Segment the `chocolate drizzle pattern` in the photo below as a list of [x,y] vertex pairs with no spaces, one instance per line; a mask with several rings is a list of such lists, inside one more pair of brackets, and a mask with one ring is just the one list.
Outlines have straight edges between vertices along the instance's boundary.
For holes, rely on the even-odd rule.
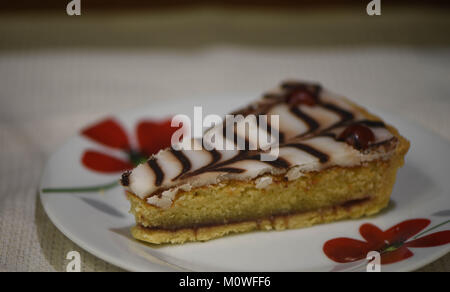
[[267,129],[266,130],[268,134],[269,135],[273,135],[278,136],[279,143],[283,143],[285,141],[285,137],[284,133],[279,131],[276,129],[274,129],[268,121],[265,121],[264,124],[262,124],[260,123],[260,119],[256,119],[258,129],[259,128]]
[[127,171],[123,173],[121,177],[121,181],[120,179],[122,185],[126,187],[128,187],[130,184],[129,177],[131,173],[130,171]]
[[153,171],[155,175],[155,184],[156,186],[160,186],[162,184],[164,177],[164,173],[160,167],[156,159],[150,159],[149,161],[148,159],[148,164]]
[[327,109],[336,113],[341,116],[341,122],[339,123],[343,123],[353,119],[354,117],[354,115],[352,113],[340,108],[335,105],[328,103],[321,103],[321,106]]
[[290,111],[296,116],[306,123],[308,126],[309,130],[305,133],[302,135],[306,135],[315,131],[320,127],[319,123],[299,109],[298,107],[294,106],[290,108]]
[[305,144],[299,143],[293,143],[289,144],[286,144],[281,147],[291,147],[296,148],[303,151],[308,153],[318,158],[321,163],[325,163],[329,161],[329,156],[326,154],[312,147]]
[[[237,155],[232,158],[219,163],[217,162],[221,160],[221,155],[217,150],[213,150],[209,152],[213,155],[213,162],[206,166],[198,169],[194,171],[185,173],[181,173],[179,178],[183,179],[195,176],[203,173],[210,172],[214,172],[241,173],[245,172],[245,169],[234,167],[229,167],[234,163],[247,160],[260,161],[261,159],[261,154],[254,151],[249,151],[241,150]],[[278,158],[273,161],[266,161],[266,163],[273,167],[280,168],[287,168],[290,166],[288,162],[282,158]]]
[[[347,163],[344,157],[355,157],[366,154],[369,150],[363,151],[354,145],[350,145],[347,141],[340,140],[339,136],[350,127],[360,128],[365,127],[377,138],[373,141],[355,141],[363,145],[369,145],[371,149],[394,142],[396,138],[387,130],[383,122],[369,119],[351,104],[324,91],[321,85],[303,82],[284,82],[276,92],[265,94],[263,98],[243,109],[233,112],[234,115],[275,115],[280,115],[280,128],[274,127],[268,121],[261,124],[260,120],[256,118],[257,128],[266,130],[269,136],[274,134],[279,136],[278,147],[280,154],[274,161],[261,161],[261,156],[268,153],[260,149],[256,150],[247,150],[249,145],[259,145],[247,137],[239,137],[245,140],[246,150],[208,150],[204,148],[200,150],[176,150],[170,147],[167,151],[180,163],[175,167],[173,162],[166,161],[158,155],[151,157],[147,164],[150,169],[140,170],[140,166],[131,173],[123,176],[122,185],[127,186],[140,197],[147,198],[166,190],[188,183],[199,182],[197,186],[214,183],[225,174],[232,175],[235,180],[237,174],[244,179],[253,178],[265,173],[283,173],[295,166],[306,164],[312,165],[316,168],[321,165],[328,166]],[[154,174],[154,184],[141,182],[133,184],[133,172],[140,171],[139,179],[142,180],[142,173],[148,173],[149,170]],[[206,132],[215,131],[227,138],[225,123],[217,127],[213,127]],[[176,168],[171,175],[166,174],[163,170],[169,167]],[[233,143],[237,143],[238,134],[235,125],[233,135]]]
[[185,173],[189,171],[190,170],[192,166],[190,161],[189,158],[184,155],[182,151],[178,151],[172,148],[170,150],[172,154],[176,157],[181,164],[182,166],[182,170],[180,174],[171,180],[175,180],[177,179]]

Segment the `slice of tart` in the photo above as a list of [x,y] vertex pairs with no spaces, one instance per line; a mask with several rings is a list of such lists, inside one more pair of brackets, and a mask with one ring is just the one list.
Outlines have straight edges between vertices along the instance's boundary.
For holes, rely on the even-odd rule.
[[[258,230],[280,230],[305,227],[327,222],[376,214],[388,205],[398,168],[402,166],[410,143],[399,134],[395,128],[386,124],[379,118],[344,98],[327,91],[317,84],[290,81],[282,83],[279,88],[264,95],[260,100],[233,114],[247,116],[268,116],[266,125],[257,122],[256,132],[278,137],[275,147],[277,155],[271,159],[261,159],[263,155],[272,155],[256,141],[254,133],[239,133],[236,127],[233,141],[229,141],[223,130],[225,123],[206,131],[205,136],[220,132],[227,142],[236,143],[237,135],[245,136],[246,146],[253,144],[253,149],[231,150],[222,150],[212,147],[204,147],[200,150],[169,148],[161,151],[133,170],[122,175],[121,183],[126,189],[136,223],[131,234],[137,239],[155,244],[210,240],[230,234]],[[270,124],[271,117],[278,117],[278,124]],[[203,143],[194,139],[192,143]]]

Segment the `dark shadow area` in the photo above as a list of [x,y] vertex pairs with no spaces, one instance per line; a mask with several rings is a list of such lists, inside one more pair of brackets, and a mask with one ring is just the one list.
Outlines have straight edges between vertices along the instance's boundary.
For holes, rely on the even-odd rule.
[[30,10],[3,13],[0,19],[0,50],[71,49],[83,48],[90,49],[154,49],[182,51],[205,48],[217,45],[246,46],[262,48],[282,48],[287,49],[344,47],[389,46],[425,47],[450,45],[450,10],[431,5],[416,7],[412,5],[395,6],[383,5],[383,12],[381,16],[367,16],[365,4],[358,5],[314,8],[302,7],[295,9],[264,9],[257,7],[242,7],[231,9],[213,5],[196,5],[185,8],[163,9],[145,9],[132,11],[120,10],[109,12],[99,9],[84,8],[81,16],[67,16],[63,5],[57,10],[34,11]]
[[396,209],[397,203],[393,200],[391,199],[389,202],[387,207],[382,210],[378,213],[372,216],[369,216],[369,218],[375,217],[382,216]]
[[109,229],[110,231],[115,233],[130,240],[136,241],[135,240],[132,236],[130,230],[133,227],[131,226],[127,226],[129,227],[117,228],[113,228]]
[[[195,6],[216,6],[231,9],[246,7],[273,9],[305,9],[303,8],[317,9],[327,7],[334,7],[367,5],[371,0],[364,1],[358,0],[341,0],[338,2],[331,0],[154,0],[150,1],[132,0],[90,0],[82,3],[83,7],[92,10],[112,11],[141,10],[148,10],[182,8],[187,8]],[[60,1],[62,0],[42,0],[38,1],[22,0],[8,1],[2,5],[3,11],[58,10],[72,0]],[[390,5],[400,5],[441,6],[445,7],[449,6],[449,2],[445,0],[397,0],[391,1]]]
[[433,214],[433,216],[442,217],[450,217],[450,210],[442,210],[444,211],[440,211]]
[[80,198],[81,200],[100,212],[105,213],[111,216],[119,218],[126,218],[125,216],[116,209],[115,208],[104,203],[99,201],[87,198]]

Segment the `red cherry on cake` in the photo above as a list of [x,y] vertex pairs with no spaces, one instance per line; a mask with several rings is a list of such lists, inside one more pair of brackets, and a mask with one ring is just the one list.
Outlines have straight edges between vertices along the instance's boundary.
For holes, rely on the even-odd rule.
[[349,126],[339,135],[338,140],[343,141],[350,145],[359,150],[362,149],[367,149],[370,143],[375,141],[375,137],[373,131],[368,127],[364,125],[360,124],[353,124]]
[[315,96],[310,92],[304,89],[297,89],[288,94],[287,99],[287,103],[290,105],[296,105],[303,104],[307,105],[312,106],[316,105],[317,101]]

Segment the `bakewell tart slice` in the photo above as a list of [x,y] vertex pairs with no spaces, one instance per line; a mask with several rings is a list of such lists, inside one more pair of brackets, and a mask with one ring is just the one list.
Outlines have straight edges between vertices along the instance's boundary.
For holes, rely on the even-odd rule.
[[[376,214],[388,205],[398,168],[402,166],[410,143],[393,127],[384,123],[381,119],[346,99],[327,91],[319,85],[305,82],[288,81],[281,84],[279,88],[267,93],[259,100],[232,114],[278,117],[277,127],[267,122],[265,126],[257,125],[258,132],[265,131],[269,135],[278,134],[278,155],[271,160],[262,161],[261,156],[268,153],[259,146],[254,150],[222,150],[204,147],[200,150],[186,150],[173,147],[161,151],[133,170],[122,174],[121,184],[127,189],[127,196],[131,204],[131,213],[135,216],[136,226],[132,228],[132,234],[136,239],[156,244],[211,240],[228,234],[260,230],[280,230],[306,227],[322,223]],[[249,133],[243,134],[236,130],[234,137],[242,134],[247,144],[257,143]],[[223,131],[224,123],[206,131],[205,136],[214,131]]]

